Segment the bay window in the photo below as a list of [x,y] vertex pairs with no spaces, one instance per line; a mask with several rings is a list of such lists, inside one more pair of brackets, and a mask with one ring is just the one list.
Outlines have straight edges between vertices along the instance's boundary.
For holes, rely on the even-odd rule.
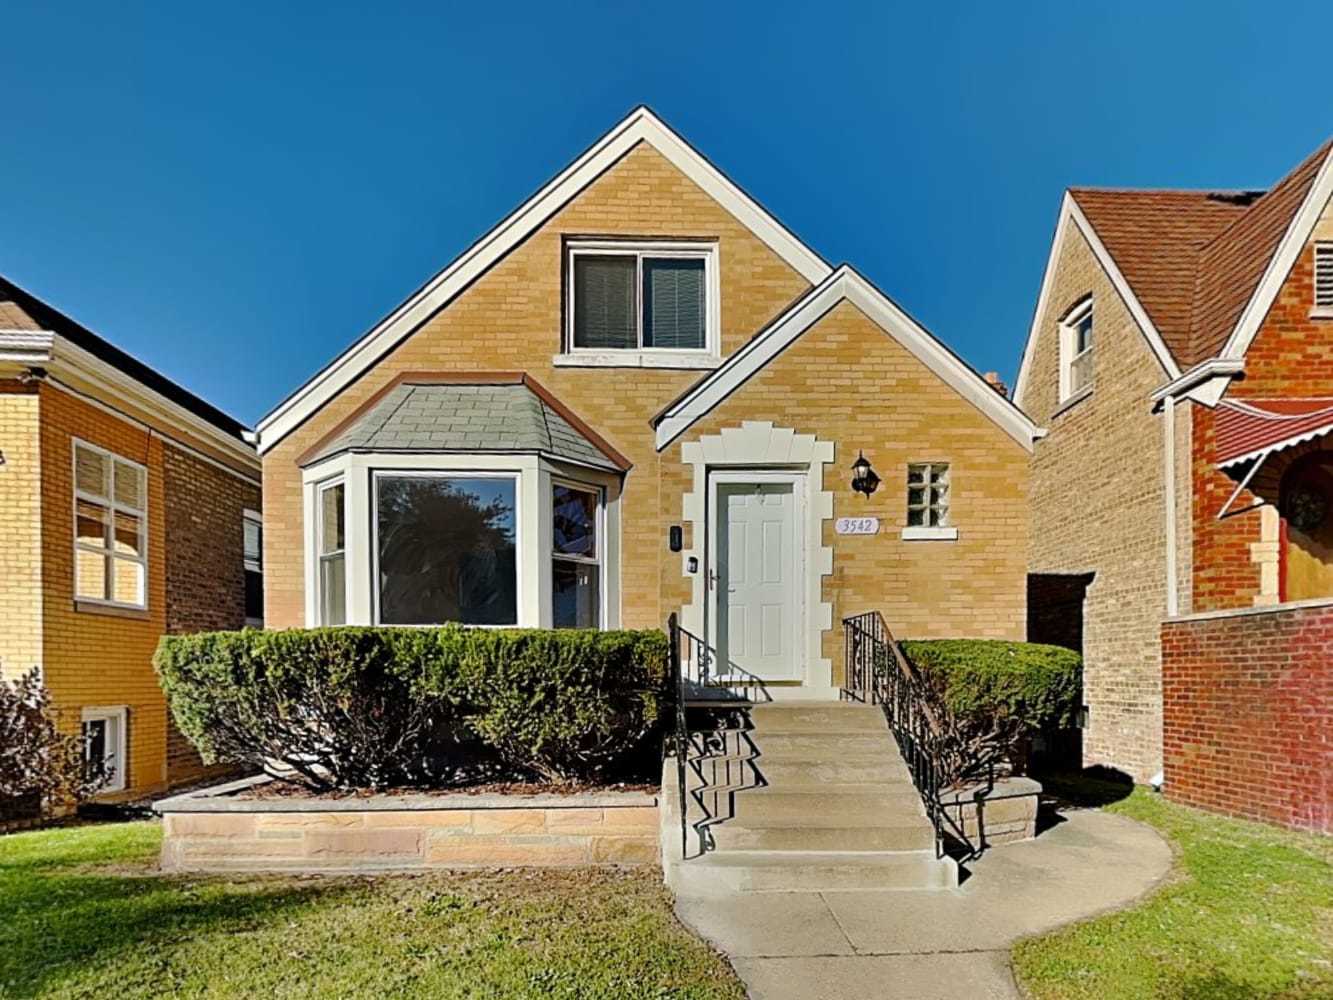
[[318,565],[318,590],[319,624],[327,626],[346,624],[345,519],[345,484],[340,480],[318,486],[318,499],[316,507],[316,530]]
[[558,628],[598,628],[601,624],[601,586],[599,528],[601,504],[600,490],[556,482],[552,491],[552,625]]

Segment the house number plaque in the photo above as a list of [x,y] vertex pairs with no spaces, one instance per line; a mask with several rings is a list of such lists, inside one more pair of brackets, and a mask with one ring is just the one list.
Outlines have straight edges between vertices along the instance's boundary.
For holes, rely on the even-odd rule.
[[836,519],[835,530],[838,535],[873,535],[878,533],[879,527],[879,519],[874,517],[845,517]]

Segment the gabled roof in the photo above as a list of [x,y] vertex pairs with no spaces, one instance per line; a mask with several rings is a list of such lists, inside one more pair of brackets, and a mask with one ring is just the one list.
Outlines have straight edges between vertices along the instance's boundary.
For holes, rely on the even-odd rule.
[[443,307],[640,142],[647,143],[699,186],[813,285],[824,279],[832,269],[828,264],[645,106],[638,107],[525,202],[413,294],[385,318],[258,422],[259,452],[269,450],[326,402],[376,363],[436,311]]
[[1241,360],[1333,189],[1333,142],[1328,140],[1268,191],[1210,191],[1071,188],[1066,195],[1037,310],[1024,353],[1015,398],[1021,402],[1026,385],[1027,370],[1067,215],[1076,215],[1101,262],[1119,289],[1140,325],[1170,378],[1216,357]]
[[296,463],[304,468],[344,452],[386,452],[533,453],[568,462],[621,472],[631,469],[631,462],[537,381],[523,372],[406,372],[393,379],[299,457]]
[[849,301],[1027,450],[1042,433],[1016,406],[868,280],[844,263],[721,365],[700,380],[654,419],[657,450],[662,450],[746,382],[841,302]]
[[593,441],[566,418],[567,409],[557,407],[528,380],[456,383],[407,379],[392,385],[367,411],[352,420],[302,464],[308,466],[345,452],[530,453],[611,471],[624,471],[623,459],[613,459],[601,440]]

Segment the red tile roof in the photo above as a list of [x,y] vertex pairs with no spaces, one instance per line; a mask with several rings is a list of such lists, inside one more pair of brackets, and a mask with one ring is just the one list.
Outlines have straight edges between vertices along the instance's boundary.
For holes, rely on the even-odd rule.
[[1236,192],[1073,188],[1070,192],[1143,306],[1181,368],[1185,369],[1218,353],[1230,336],[1286,231],[1310,189],[1333,144],[1330,139],[1267,192]]

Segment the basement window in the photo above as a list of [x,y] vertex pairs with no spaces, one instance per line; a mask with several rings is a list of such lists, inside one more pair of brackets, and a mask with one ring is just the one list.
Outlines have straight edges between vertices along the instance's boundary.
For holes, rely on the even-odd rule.
[[84,707],[81,712],[85,767],[89,776],[102,776],[104,780],[98,791],[107,792],[121,791],[126,787],[127,721],[127,709],[123,706],[110,707]]

